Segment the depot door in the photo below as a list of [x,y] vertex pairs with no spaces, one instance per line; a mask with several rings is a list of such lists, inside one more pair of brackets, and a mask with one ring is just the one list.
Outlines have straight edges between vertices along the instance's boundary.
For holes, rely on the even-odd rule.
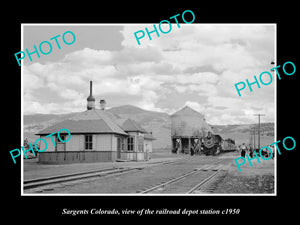
[[[66,143],[61,141],[60,140],[57,136],[56,139],[56,151],[66,151]],[[61,140],[65,141],[66,135],[62,135],[62,133],[60,136]]]

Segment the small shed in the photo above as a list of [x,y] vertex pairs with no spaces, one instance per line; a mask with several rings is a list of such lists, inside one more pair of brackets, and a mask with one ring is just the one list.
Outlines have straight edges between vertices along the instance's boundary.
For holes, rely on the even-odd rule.
[[188,106],[183,107],[183,108],[171,115],[171,130],[172,148],[172,152],[177,153],[191,153],[191,149],[195,152],[200,151],[202,137],[203,138],[208,132],[212,132],[212,130],[208,123],[205,120],[205,116]]

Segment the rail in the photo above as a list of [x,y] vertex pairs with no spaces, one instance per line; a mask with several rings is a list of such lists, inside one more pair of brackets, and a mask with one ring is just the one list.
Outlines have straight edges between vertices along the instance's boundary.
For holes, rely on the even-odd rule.
[[23,183],[23,189],[26,190],[44,186],[60,183],[65,182],[78,180],[90,178],[95,177],[102,177],[110,175],[117,175],[122,174],[126,172],[128,172],[140,170],[147,167],[148,166],[156,166],[163,165],[180,163],[188,160],[190,158],[182,158],[173,160],[168,160],[157,162],[148,162],[147,164],[130,168],[121,168],[123,167],[118,168],[112,167],[114,168],[108,168],[97,170],[93,170],[75,173],[59,175],[55,176],[43,177],[34,179],[24,180]]

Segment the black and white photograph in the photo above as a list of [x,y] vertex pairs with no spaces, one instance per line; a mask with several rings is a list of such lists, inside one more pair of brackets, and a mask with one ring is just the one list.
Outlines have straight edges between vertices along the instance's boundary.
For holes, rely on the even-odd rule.
[[[255,24],[231,23],[213,24],[186,23],[179,18],[179,25],[172,21],[154,25],[149,23],[131,24],[22,24],[22,53],[16,56],[16,64],[21,63],[22,85],[22,145],[26,154],[21,153],[21,194],[27,196],[72,195],[122,195],[221,196],[272,196],[276,195],[276,161],[279,156],[276,147],[276,103],[276,72],[283,75],[281,67],[276,71],[276,27],[275,23]],[[293,62],[285,64],[286,73],[293,73]],[[286,140],[287,146],[291,146],[291,140]]]
[[2,16],[4,41],[3,46],[2,116],[3,120],[2,137],[3,197],[3,220],[15,223],[95,223],[99,224],[120,222],[125,223],[144,222],[191,223],[264,223],[269,224],[284,218],[293,221],[298,214],[297,201],[297,174],[299,170],[297,143],[297,46],[296,5],[289,2],[195,2],[194,6],[176,3],[132,2],[85,2],[38,3],[28,2],[12,6],[8,3]]

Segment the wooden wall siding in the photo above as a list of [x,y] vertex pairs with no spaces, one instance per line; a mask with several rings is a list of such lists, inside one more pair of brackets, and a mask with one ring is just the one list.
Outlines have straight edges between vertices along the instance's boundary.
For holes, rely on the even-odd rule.
[[175,117],[175,116],[171,118],[171,135],[174,136],[202,136],[203,134],[207,129],[205,123],[201,117],[189,117],[185,116]]
[[84,138],[84,136],[82,135],[76,135],[72,134],[70,139],[67,143],[66,141],[66,151],[79,151],[84,148],[84,142],[83,144]]
[[203,114],[200,113],[187,106],[185,106],[185,107],[175,113],[171,115],[171,136],[191,137],[192,136],[202,136],[203,134],[207,134],[208,131],[212,132],[212,130],[208,123],[206,121]]
[[[54,152],[55,150],[55,148],[52,141],[50,137],[40,136],[40,138],[44,139],[47,143],[47,147],[46,152]],[[38,148],[42,150],[45,149],[45,145],[43,141],[39,141],[38,143],[37,141],[37,146],[38,144],[41,146]],[[55,137],[53,137],[53,138],[55,142]],[[34,145],[33,146],[34,148]]]
[[110,140],[111,138],[111,150],[113,151],[117,151],[117,139],[116,135],[111,135]]
[[[117,139],[115,135],[111,134],[93,134],[93,149],[91,150],[98,151],[106,151],[110,150],[112,151],[116,151],[117,147]],[[85,151],[85,135],[81,134],[73,134],[72,133],[71,138],[68,142],[65,143],[66,147],[66,151]],[[56,151],[56,149],[53,144],[50,137],[41,136],[41,138],[45,139],[47,141],[48,147],[46,151],[48,152],[52,152]],[[40,141],[40,149],[44,149],[46,147],[45,146],[44,142]]]
[[[114,151],[116,150],[113,150],[112,138],[115,136],[112,134],[100,134],[98,135],[93,135],[93,146],[95,146],[95,150],[98,151]],[[95,144],[94,142],[95,139]]]
[[58,164],[77,163],[98,162],[111,162],[116,160],[116,152],[106,151],[76,151],[54,152],[49,152],[45,152],[39,153],[39,162],[42,163]]

